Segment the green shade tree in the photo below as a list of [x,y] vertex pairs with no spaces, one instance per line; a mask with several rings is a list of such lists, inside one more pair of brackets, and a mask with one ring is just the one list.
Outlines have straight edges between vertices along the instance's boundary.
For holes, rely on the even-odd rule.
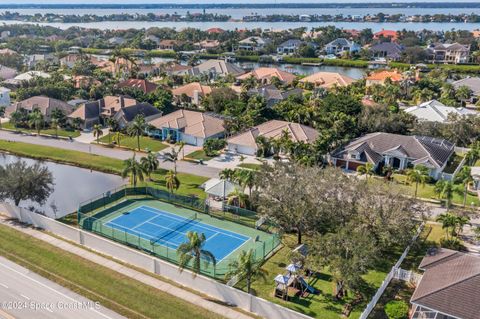
[[235,277],[239,279],[245,279],[246,283],[247,293],[251,293],[251,281],[260,278],[266,281],[267,271],[261,268],[261,263],[255,260],[252,248],[248,251],[242,250],[238,257],[238,259],[230,262],[228,268],[230,269],[225,276],[227,279]]

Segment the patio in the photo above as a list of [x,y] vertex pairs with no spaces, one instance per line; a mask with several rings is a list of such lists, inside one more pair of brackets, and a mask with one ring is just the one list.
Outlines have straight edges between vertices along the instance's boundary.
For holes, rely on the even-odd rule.
[[206,162],[205,161],[205,165],[216,168],[221,169],[231,168],[232,169],[237,167],[241,164],[252,164],[261,165],[265,161],[272,164],[274,160],[272,158],[262,159],[260,160],[253,156],[243,155],[227,152],[222,154]]

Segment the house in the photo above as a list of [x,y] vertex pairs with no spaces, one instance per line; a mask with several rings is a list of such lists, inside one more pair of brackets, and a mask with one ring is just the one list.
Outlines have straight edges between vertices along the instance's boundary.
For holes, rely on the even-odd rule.
[[414,292],[410,300],[412,305],[411,318],[420,319],[420,318],[469,319],[479,319],[480,291],[480,257],[476,255],[460,252],[444,248],[433,248],[428,250],[427,254],[420,263],[419,269],[424,271],[423,275]]
[[263,137],[267,139],[280,139],[284,131],[288,132],[290,138],[292,142],[296,142],[313,143],[317,138],[319,134],[315,129],[301,124],[277,120],[272,120],[251,128],[246,131],[227,139],[227,147],[229,151],[246,155],[254,156],[258,153],[257,137]]
[[188,66],[175,63],[163,63],[159,65],[159,70],[164,72],[168,75],[181,75],[191,69],[191,66]]
[[395,42],[383,42],[372,46],[369,50],[372,55],[373,58],[382,58],[394,61],[398,61],[401,57],[404,50],[405,50],[403,46]]
[[312,85],[316,88],[322,87],[320,88],[330,89],[334,87],[345,87],[356,81],[356,80],[345,75],[339,73],[333,72],[318,72],[301,79],[299,82],[304,84],[309,83],[314,84]]
[[386,30],[382,29],[382,30],[373,34],[373,39],[376,40],[385,39],[389,39],[393,42],[398,40],[398,35],[397,31],[391,30]]
[[75,64],[76,62],[81,60],[83,58],[78,54],[69,54],[64,57],[60,58],[60,65],[67,68],[71,69]]
[[21,109],[25,109],[29,113],[33,112],[37,108],[43,115],[46,122],[50,122],[52,112],[55,110],[59,110],[63,111],[65,115],[69,115],[73,111],[73,107],[67,103],[63,101],[57,99],[51,98],[44,96],[35,96],[15,103],[8,106],[6,110],[6,114],[10,115],[15,112]]
[[173,51],[176,47],[180,45],[179,41],[175,40],[161,40],[159,43],[158,48],[162,50],[171,50]]
[[28,69],[34,69],[37,65],[39,63],[57,64],[59,63],[59,59],[54,55],[50,53],[46,53],[44,54],[36,54],[28,55],[25,59],[25,65],[26,63]]
[[3,48],[5,49],[0,49],[0,55],[18,55],[18,52],[17,52],[13,50],[8,48]]
[[239,42],[238,46],[238,50],[253,51],[259,51],[263,49],[271,42],[269,39],[265,39],[261,37],[256,36],[252,36],[247,38],[240,41]]
[[113,37],[107,40],[108,43],[115,46],[124,44],[125,42],[126,44],[126,40],[122,37]]
[[452,83],[455,89],[459,89],[460,87],[465,86],[469,88],[472,92],[473,97],[474,96],[480,96],[480,77],[469,77],[456,81]]
[[327,55],[328,54],[335,54],[333,55],[341,54],[345,52],[352,53],[358,52],[361,50],[361,46],[358,44],[354,42],[344,38],[337,38],[326,45],[324,49]]
[[100,100],[94,101],[86,102],[82,104],[73,112],[67,117],[71,119],[80,118],[83,122],[82,129],[89,129],[93,127],[93,125],[102,123],[102,118],[108,118],[112,117],[122,108],[138,104],[138,103],[135,99],[122,96],[106,96]]
[[212,92],[212,88],[209,86],[203,85],[198,82],[194,82],[178,87],[172,90],[172,94],[176,104],[189,103],[195,105],[200,105],[201,101],[204,97],[208,95]]
[[449,115],[453,114],[461,116],[474,115],[478,115],[477,111],[472,110],[461,107],[457,108],[447,106],[440,102],[436,100],[430,100],[432,101],[424,102],[419,105],[410,107],[404,110],[405,112],[413,115],[418,118],[419,121],[424,121],[444,123],[448,122]]
[[[208,199],[218,200],[219,199],[221,200],[226,198],[230,194],[236,191],[239,192],[243,192],[243,188],[238,185],[238,184],[231,181],[217,178],[213,178],[208,180],[200,186],[205,192],[208,196]],[[214,204],[211,201],[210,204]],[[222,205],[221,201],[219,205]]]
[[13,78],[13,80],[17,81],[19,83],[22,81],[29,81],[37,77],[45,78],[49,78],[51,77],[50,74],[47,73],[42,71],[30,71],[20,74]]
[[150,41],[156,44],[157,45],[159,45],[160,41],[161,41],[157,36],[153,35],[147,35],[144,37],[144,41],[146,42]]
[[94,85],[99,86],[101,85],[101,82],[93,77],[94,76],[89,76],[79,75],[77,76],[73,76],[72,79],[75,88],[79,89],[80,88],[86,89],[89,88]]
[[13,78],[16,76],[17,72],[15,69],[1,65],[0,66],[0,80],[8,80]]
[[155,107],[147,103],[139,103],[132,105],[126,106],[117,111],[113,116],[113,118],[118,124],[120,128],[125,128],[134,120],[137,115],[141,115],[145,117],[146,123],[157,118],[161,117],[162,112]]
[[440,43],[430,45],[427,49],[427,60],[432,63],[446,63],[451,64],[468,63],[470,58],[470,46],[457,43],[448,44]]
[[278,78],[283,84],[289,85],[296,79],[296,75],[285,71],[283,71],[277,68],[269,67],[261,67],[252,71],[236,77],[239,80],[244,80],[250,77],[253,77],[259,81],[262,85],[271,84],[271,79],[274,77]]
[[225,32],[226,31],[220,28],[214,27],[212,28],[210,28],[206,30],[207,33],[212,34],[221,34]]
[[270,84],[270,85],[261,86],[259,87],[250,89],[247,93],[249,97],[250,96],[260,95],[265,99],[267,107],[271,107],[277,103],[282,101],[293,95],[302,96],[303,90],[299,88],[295,88],[290,90],[285,91],[281,90]]
[[116,86],[119,88],[129,88],[139,90],[143,92],[144,94],[148,94],[155,91],[157,89],[158,85],[147,80],[143,79],[128,79],[117,84]]
[[5,106],[3,107],[9,106],[11,102],[10,101],[10,89],[4,87],[0,87],[0,106]]
[[284,42],[277,47],[277,53],[280,54],[292,54],[297,52],[298,50],[304,43],[303,41],[296,39],[291,39]]
[[227,62],[223,60],[211,59],[213,60],[208,60],[196,66],[187,69],[183,71],[180,71],[176,74],[182,75],[186,75],[197,76],[203,74],[207,75],[211,79],[215,79],[219,77],[224,77],[230,74],[234,76],[240,75],[244,73],[243,69],[231,63]]
[[404,77],[401,73],[396,70],[382,70],[384,71],[374,72],[372,73],[366,77],[366,86],[368,87],[374,85],[384,85],[388,78],[391,82],[398,82],[402,81]]
[[480,192],[480,166],[473,166],[475,167],[471,167],[471,176],[473,180],[473,189],[475,190],[479,190]]
[[209,39],[195,43],[194,45],[196,49],[205,50],[209,50],[219,48],[221,43],[217,40],[207,40]]
[[168,139],[175,142],[182,141],[190,145],[203,146],[204,141],[211,138],[220,138],[224,136],[224,120],[215,114],[209,113],[205,113],[187,110],[178,110],[148,122],[148,124],[154,128],[149,130],[148,134],[155,137],[160,138],[164,140]]
[[421,136],[408,136],[378,132],[376,133],[371,133],[355,139],[343,147],[333,152],[330,157],[330,161],[337,167],[343,168],[347,170],[356,170],[358,166],[364,165],[368,162],[374,165],[375,169],[381,171],[384,166],[391,166],[392,168],[402,170],[417,165],[425,165],[430,171],[430,176],[437,178],[446,166],[449,159],[454,152],[454,145],[447,140]]

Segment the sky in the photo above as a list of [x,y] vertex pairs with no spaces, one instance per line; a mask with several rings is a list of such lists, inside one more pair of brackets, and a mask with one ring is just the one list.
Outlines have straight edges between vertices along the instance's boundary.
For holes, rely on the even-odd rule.
[[[400,2],[404,3],[413,2],[448,2],[452,3],[459,2],[475,2],[479,0],[102,0],[101,3],[112,4],[124,4],[131,3],[135,4],[152,3],[220,3],[243,3],[247,2],[254,3],[306,3],[349,3],[367,3],[390,2]],[[61,4],[72,3],[91,4],[89,3],[98,4],[99,0],[0,0],[0,4],[9,4],[13,3],[18,4],[29,4],[33,3],[38,4]]]

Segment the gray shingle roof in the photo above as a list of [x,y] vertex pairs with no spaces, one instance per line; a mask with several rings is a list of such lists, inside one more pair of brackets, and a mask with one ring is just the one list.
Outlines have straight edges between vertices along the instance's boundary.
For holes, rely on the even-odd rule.
[[438,168],[442,167],[450,157],[454,151],[454,145],[446,140],[420,136],[407,136],[380,132],[368,134],[359,138],[355,139],[345,146],[332,154],[333,157],[347,159],[349,151],[356,151],[361,154],[364,152],[371,158],[370,162],[377,164],[385,154],[393,152],[400,152],[411,160],[423,163],[429,163]]

